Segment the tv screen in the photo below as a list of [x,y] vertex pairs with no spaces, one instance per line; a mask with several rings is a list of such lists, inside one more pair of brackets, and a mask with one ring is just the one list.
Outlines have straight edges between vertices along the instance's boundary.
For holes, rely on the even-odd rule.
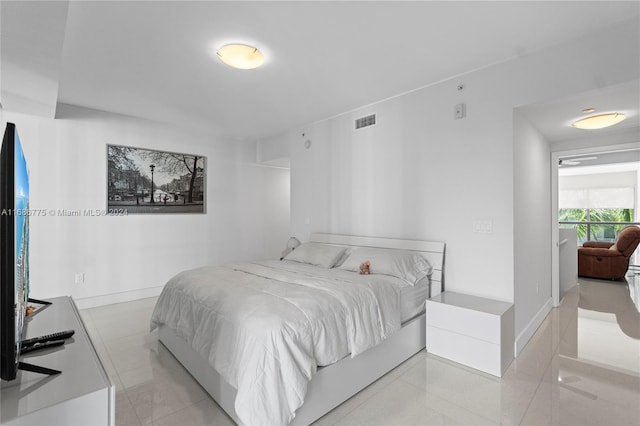
[[14,124],[8,123],[4,134],[0,156],[0,231],[1,235],[0,252],[0,289],[1,379],[12,380],[16,378],[20,353],[22,333],[29,290],[29,182],[26,162],[19,137]]

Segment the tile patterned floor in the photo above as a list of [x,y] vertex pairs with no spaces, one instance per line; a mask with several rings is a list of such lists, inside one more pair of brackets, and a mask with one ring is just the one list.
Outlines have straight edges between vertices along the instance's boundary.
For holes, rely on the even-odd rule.
[[[317,421],[317,426],[340,425],[496,425],[640,425],[640,316],[637,303],[640,286],[640,275],[629,276],[629,284],[584,280],[564,297],[561,306],[552,310],[526,347],[501,379],[465,367],[422,351]],[[234,424],[149,330],[149,321],[156,299],[153,298],[84,310],[82,314],[90,334],[116,388],[116,425],[230,425]]]

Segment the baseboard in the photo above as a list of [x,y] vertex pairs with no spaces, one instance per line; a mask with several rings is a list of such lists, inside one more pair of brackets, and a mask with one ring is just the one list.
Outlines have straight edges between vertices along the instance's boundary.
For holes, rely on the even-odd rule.
[[552,298],[549,298],[524,329],[516,338],[514,346],[514,356],[517,357],[535,333],[538,328],[553,308],[553,302]]
[[146,298],[158,296],[161,292],[163,286],[155,287],[133,290],[110,294],[76,299],[74,297],[74,301],[79,309],[84,309],[136,300]]

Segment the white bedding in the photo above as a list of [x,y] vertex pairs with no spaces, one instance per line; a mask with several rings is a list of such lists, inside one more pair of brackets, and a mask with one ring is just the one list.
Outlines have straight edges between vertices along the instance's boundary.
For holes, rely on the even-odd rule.
[[246,425],[271,425],[288,424],[304,401],[307,385],[318,366],[331,364],[348,355],[355,356],[380,342],[401,327],[400,290],[403,286],[400,279],[382,275],[366,275],[284,261],[233,264],[220,267],[204,267],[180,273],[168,282],[159,298],[151,320],[151,330],[162,324],[172,328],[230,384],[238,390],[234,408],[240,419]]
[[429,297],[429,290],[430,286],[429,279],[423,279],[413,286],[403,283],[400,288],[400,299],[401,321],[403,323],[419,314],[423,313],[425,310],[425,302]]

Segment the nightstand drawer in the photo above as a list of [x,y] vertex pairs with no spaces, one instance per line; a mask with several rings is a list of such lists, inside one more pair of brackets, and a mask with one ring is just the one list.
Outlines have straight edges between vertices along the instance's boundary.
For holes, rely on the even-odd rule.
[[501,376],[501,364],[500,345],[473,338],[465,335],[454,333],[450,331],[427,325],[426,329],[427,345],[427,351],[436,355],[497,376]]
[[455,333],[471,336],[477,339],[500,345],[501,336],[500,323],[500,316],[486,314],[486,313],[441,303],[431,303],[427,302],[426,315],[427,324],[442,329],[451,331]]

